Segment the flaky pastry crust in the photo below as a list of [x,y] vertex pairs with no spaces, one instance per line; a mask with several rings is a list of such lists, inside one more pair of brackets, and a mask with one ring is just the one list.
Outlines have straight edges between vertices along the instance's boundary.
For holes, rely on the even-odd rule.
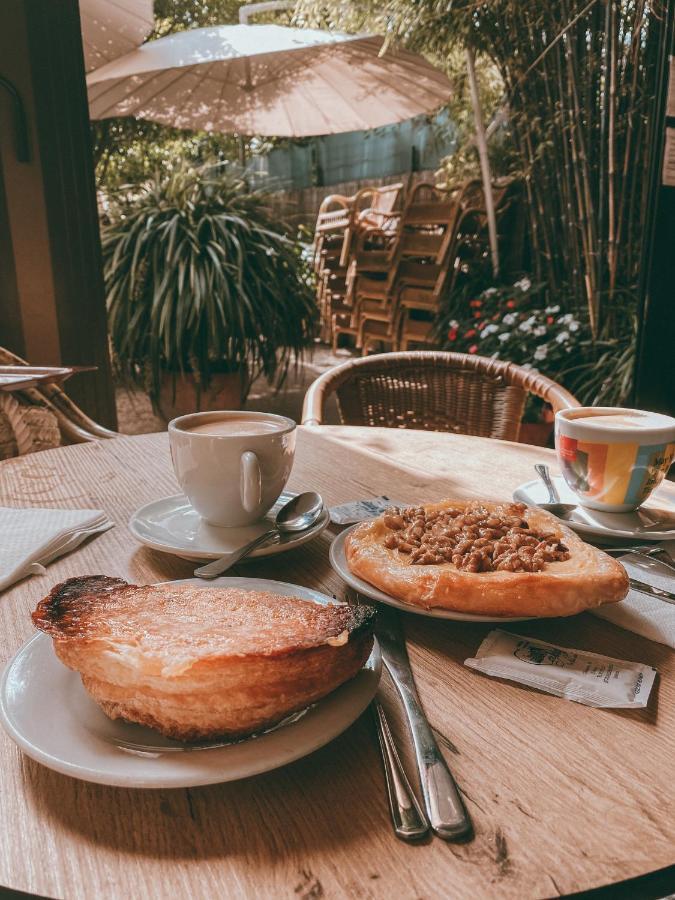
[[64,664],[80,673],[85,688],[111,718],[120,718],[154,728],[167,737],[188,741],[245,736],[268,728],[321,699],[357,673],[372,650],[374,610],[370,607],[335,604],[324,606],[303,599],[262,592],[177,585],[136,586],[104,575],[70,579],[55,587],[32,614],[34,624],[53,638],[55,653]]
[[[409,554],[385,546],[384,541],[388,531],[383,516],[362,523],[346,537],[345,550],[348,566],[355,575],[398,600],[427,609],[440,608],[468,614],[513,617],[527,616],[552,617],[573,615],[586,609],[622,600],[628,592],[628,575],[621,565],[602,551],[587,544],[553,516],[538,508],[526,507],[523,515],[531,529],[543,532],[554,532],[569,551],[569,559],[547,563],[541,571],[494,571],[472,572],[458,569],[450,562],[428,565],[412,564]],[[505,504],[489,501],[444,500],[435,504],[425,504],[424,509],[429,513],[450,508],[470,511],[478,506],[493,512]]]

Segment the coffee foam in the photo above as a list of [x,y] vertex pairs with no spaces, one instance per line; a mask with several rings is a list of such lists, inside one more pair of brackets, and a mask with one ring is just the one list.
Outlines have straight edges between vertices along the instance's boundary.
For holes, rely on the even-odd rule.
[[215,437],[222,436],[241,436],[269,434],[283,431],[286,427],[284,423],[273,420],[241,418],[230,417],[225,419],[216,419],[196,424],[182,429],[183,431],[191,433],[199,433]]

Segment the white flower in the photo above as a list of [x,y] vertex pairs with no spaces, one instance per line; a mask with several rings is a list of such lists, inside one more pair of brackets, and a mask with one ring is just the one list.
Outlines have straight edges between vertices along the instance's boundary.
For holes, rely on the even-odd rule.
[[453,329],[455,329],[459,327],[459,323],[458,321],[453,319],[449,323],[449,327]]
[[502,322],[507,325],[514,325],[517,320],[517,316],[513,313],[508,313],[503,317]]
[[533,373],[537,373],[539,370],[531,364],[530,363],[526,363],[522,365],[523,370],[524,369],[530,371]]
[[497,293],[497,289],[493,287],[487,289],[483,292],[483,296],[485,297],[489,297]]
[[561,343],[561,344],[569,341],[569,333],[566,331],[562,331],[555,338],[556,342]]
[[554,306],[546,307],[545,312],[547,314],[554,314],[560,312],[560,308],[559,304]]
[[539,337],[545,335],[547,331],[546,326],[542,325],[538,325],[540,326],[535,327],[532,332],[535,337]]
[[522,332],[529,333],[531,332],[536,321],[536,317],[533,315],[524,321],[520,323],[519,328]]
[[489,335],[494,333],[499,330],[499,326],[493,323],[491,323],[484,327],[480,334],[481,339],[482,339]]
[[534,355],[534,360],[543,360],[547,357],[548,351],[547,345],[543,344],[538,346],[535,350]]
[[524,277],[518,281],[514,283],[514,287],[519,288],[522,292],[526,292],[530,290],[531,286],[531,282],[528,277]]
[[572,332],[576,332],[579,328],[580,327],[579,322],[575,320],[571,320],[568,324],[568,330]]
[[509,332],[503,332],[505,333],[501,333],[498,337],[499,341],[504,342],[510,339],[511,333]]
[[568,313],[560,317],[558,320],[559,323],[567,325],[568,324],[573,320],[573,315]]

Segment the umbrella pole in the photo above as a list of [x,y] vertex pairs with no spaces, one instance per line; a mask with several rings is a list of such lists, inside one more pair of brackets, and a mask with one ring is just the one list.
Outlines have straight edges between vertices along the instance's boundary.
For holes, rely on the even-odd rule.
[[484,191],[493,274],[496,279],[499,273],[499,259],[495,208],[486,134],[480,102],[475,69],[475,56],[472,49],[466,47],[466,59],[474,117],[476,134],[476,141],[479,157]]
[[239,163],[243,170],[246,164],[246,143],[244,135],[238,135],[238,149]]

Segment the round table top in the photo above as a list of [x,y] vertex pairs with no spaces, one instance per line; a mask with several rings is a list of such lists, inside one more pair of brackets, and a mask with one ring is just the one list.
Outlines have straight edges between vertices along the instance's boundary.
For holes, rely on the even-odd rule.
[[[618,711],[594,709],[479,674],[463,665],[493,626],[440,620],[407,614],[403,616],[413,669],[424,707],[464,795],[476,836],[464,844],[446,844],[436,838],[416,847],[398,841],[392,832],[377,741],[367,714],[331,744],[290,766],[244,781],[202,788],[134,791],[80,782],[56,773],[24,757],[4,733],[0,734],[0,793],[4,826],[0,831],[0,885],[53,897],[192,896],[295,898],[541,897],[576,892],[638,876],[675,863],[675,780],[671,771],[675,741],[674,652],[586,613],[569,619],[518,623],[511,630],[569,646],[654,665],[661,674],[646,710]],[[0,463],[0,505],[103,508],[118,525],[0,596],[0,662],[4,663],[34,633],[29,613],[53,584],[77,574],[102,573],[144,583],[188,577],[194,565],[140,546],[126,528],[132,511],[151,500],[177,492],[164,433],[61,448]],[[510,498],[514,487],[531,478],[534,461],[555,462],[550,450],[451,434],[345,427],[299,428],[296,462],[288,487],[319,490],[329,505],[383,494],[407,503],[451,497]],[[329,529],[312,543],[280,556],[250,561],[233,572],[307,585],[344,598],[346,588],[328,565],[328,546],[336,531]],[[409,738],[400,720],[394,720],[394,730],[411,778]],[[381,691],[391,705],[392,688],[385,678]]]

